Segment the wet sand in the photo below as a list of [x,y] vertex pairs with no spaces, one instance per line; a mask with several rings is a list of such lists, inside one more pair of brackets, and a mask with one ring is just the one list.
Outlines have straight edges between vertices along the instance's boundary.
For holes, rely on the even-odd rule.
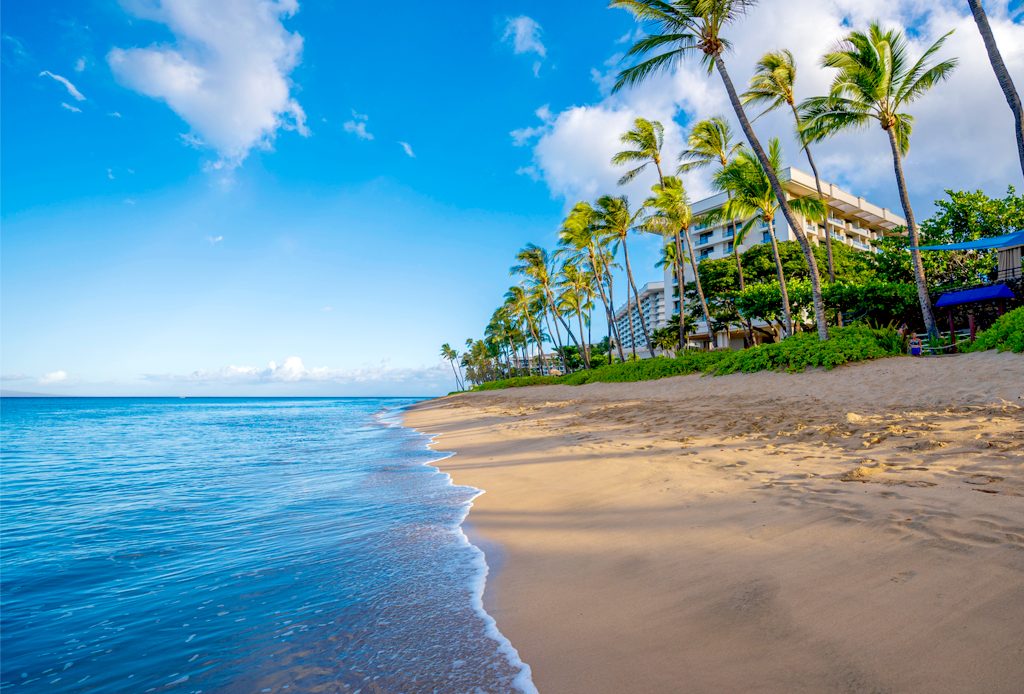
[[485,489],[469,515],[470,533],[487,550],[492,569],[484,604],[527,663],[541,692],[1022,692],[1024,683],[1024,359],[1020,355],[985,353],[933,359],[896,358],[803,374],[758,373],[719,377],[691,376],[637,383],[537,387],[453,396],[423,403],[407,413],[406,424],[438,436],[434,448],[458,453],[439,464],[456,482]]

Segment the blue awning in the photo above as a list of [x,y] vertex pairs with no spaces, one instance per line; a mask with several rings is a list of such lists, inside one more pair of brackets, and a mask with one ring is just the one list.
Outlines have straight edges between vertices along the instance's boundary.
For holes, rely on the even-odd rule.
[[1015,247],[1024,245],[1024,229],[995,237],[978,239],[973,241],[940,245],[924,246],[918,247],[917,250],[932,251],[977,250],[983,250]]
[[1003,299],[1011,299],[1015,296],[1011,289],[1005,284],[998,284],[989,286],[964,290],[942,294],[935,304],[936,307],[946,307],[970,303]]

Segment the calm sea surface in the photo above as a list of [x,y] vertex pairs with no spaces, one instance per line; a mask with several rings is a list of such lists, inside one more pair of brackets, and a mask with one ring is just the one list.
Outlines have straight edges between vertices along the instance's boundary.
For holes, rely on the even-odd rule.
[[481,552],[468,543],[458,526],[477,490],[452,485],[447,476],[423,464],[439,457],[425,448],[426,438],[394,424],[387,415],[414,400],[368,399],[13,399],[2,401],[2,479],[0,483],[0,542],[2,546],[2,638],[0,690],[29,692],[458,692],[532,690],[527,670],[479,604],[486,567]]

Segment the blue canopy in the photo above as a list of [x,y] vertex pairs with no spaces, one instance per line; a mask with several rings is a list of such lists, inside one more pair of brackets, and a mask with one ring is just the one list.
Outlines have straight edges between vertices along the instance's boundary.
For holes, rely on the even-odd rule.
[[1005,284],[998,284],[987,286],[942,294],[935,304],[936,307],[948,307],[963,304],[1001,299],[1011,299],[1015,296],[1011,289]]
[[918,247],[917,250],[936,251],[975,250],[981,250],[1007,248],[1024,245],[1024,229],[999,236],[979,239],[973,241],[940,245],[924,246]]

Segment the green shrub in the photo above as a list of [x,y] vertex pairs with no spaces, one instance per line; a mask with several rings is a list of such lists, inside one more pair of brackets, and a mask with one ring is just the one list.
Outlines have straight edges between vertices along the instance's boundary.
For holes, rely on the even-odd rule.
[[995,349],[999,351],[1012,351],[1016,353],[1024,353],[1024,306],[1008,312],[996,320],[990,328],[978,334],[974,343],[959,346],[962,352],[974,352]]
[[485,382],[474,387],[473,390],[481,391],[490,390],[538,385],[548,385],[560,383],[561,377],[555,376],[549,376],[531,375],[529,376],[522,376]]

